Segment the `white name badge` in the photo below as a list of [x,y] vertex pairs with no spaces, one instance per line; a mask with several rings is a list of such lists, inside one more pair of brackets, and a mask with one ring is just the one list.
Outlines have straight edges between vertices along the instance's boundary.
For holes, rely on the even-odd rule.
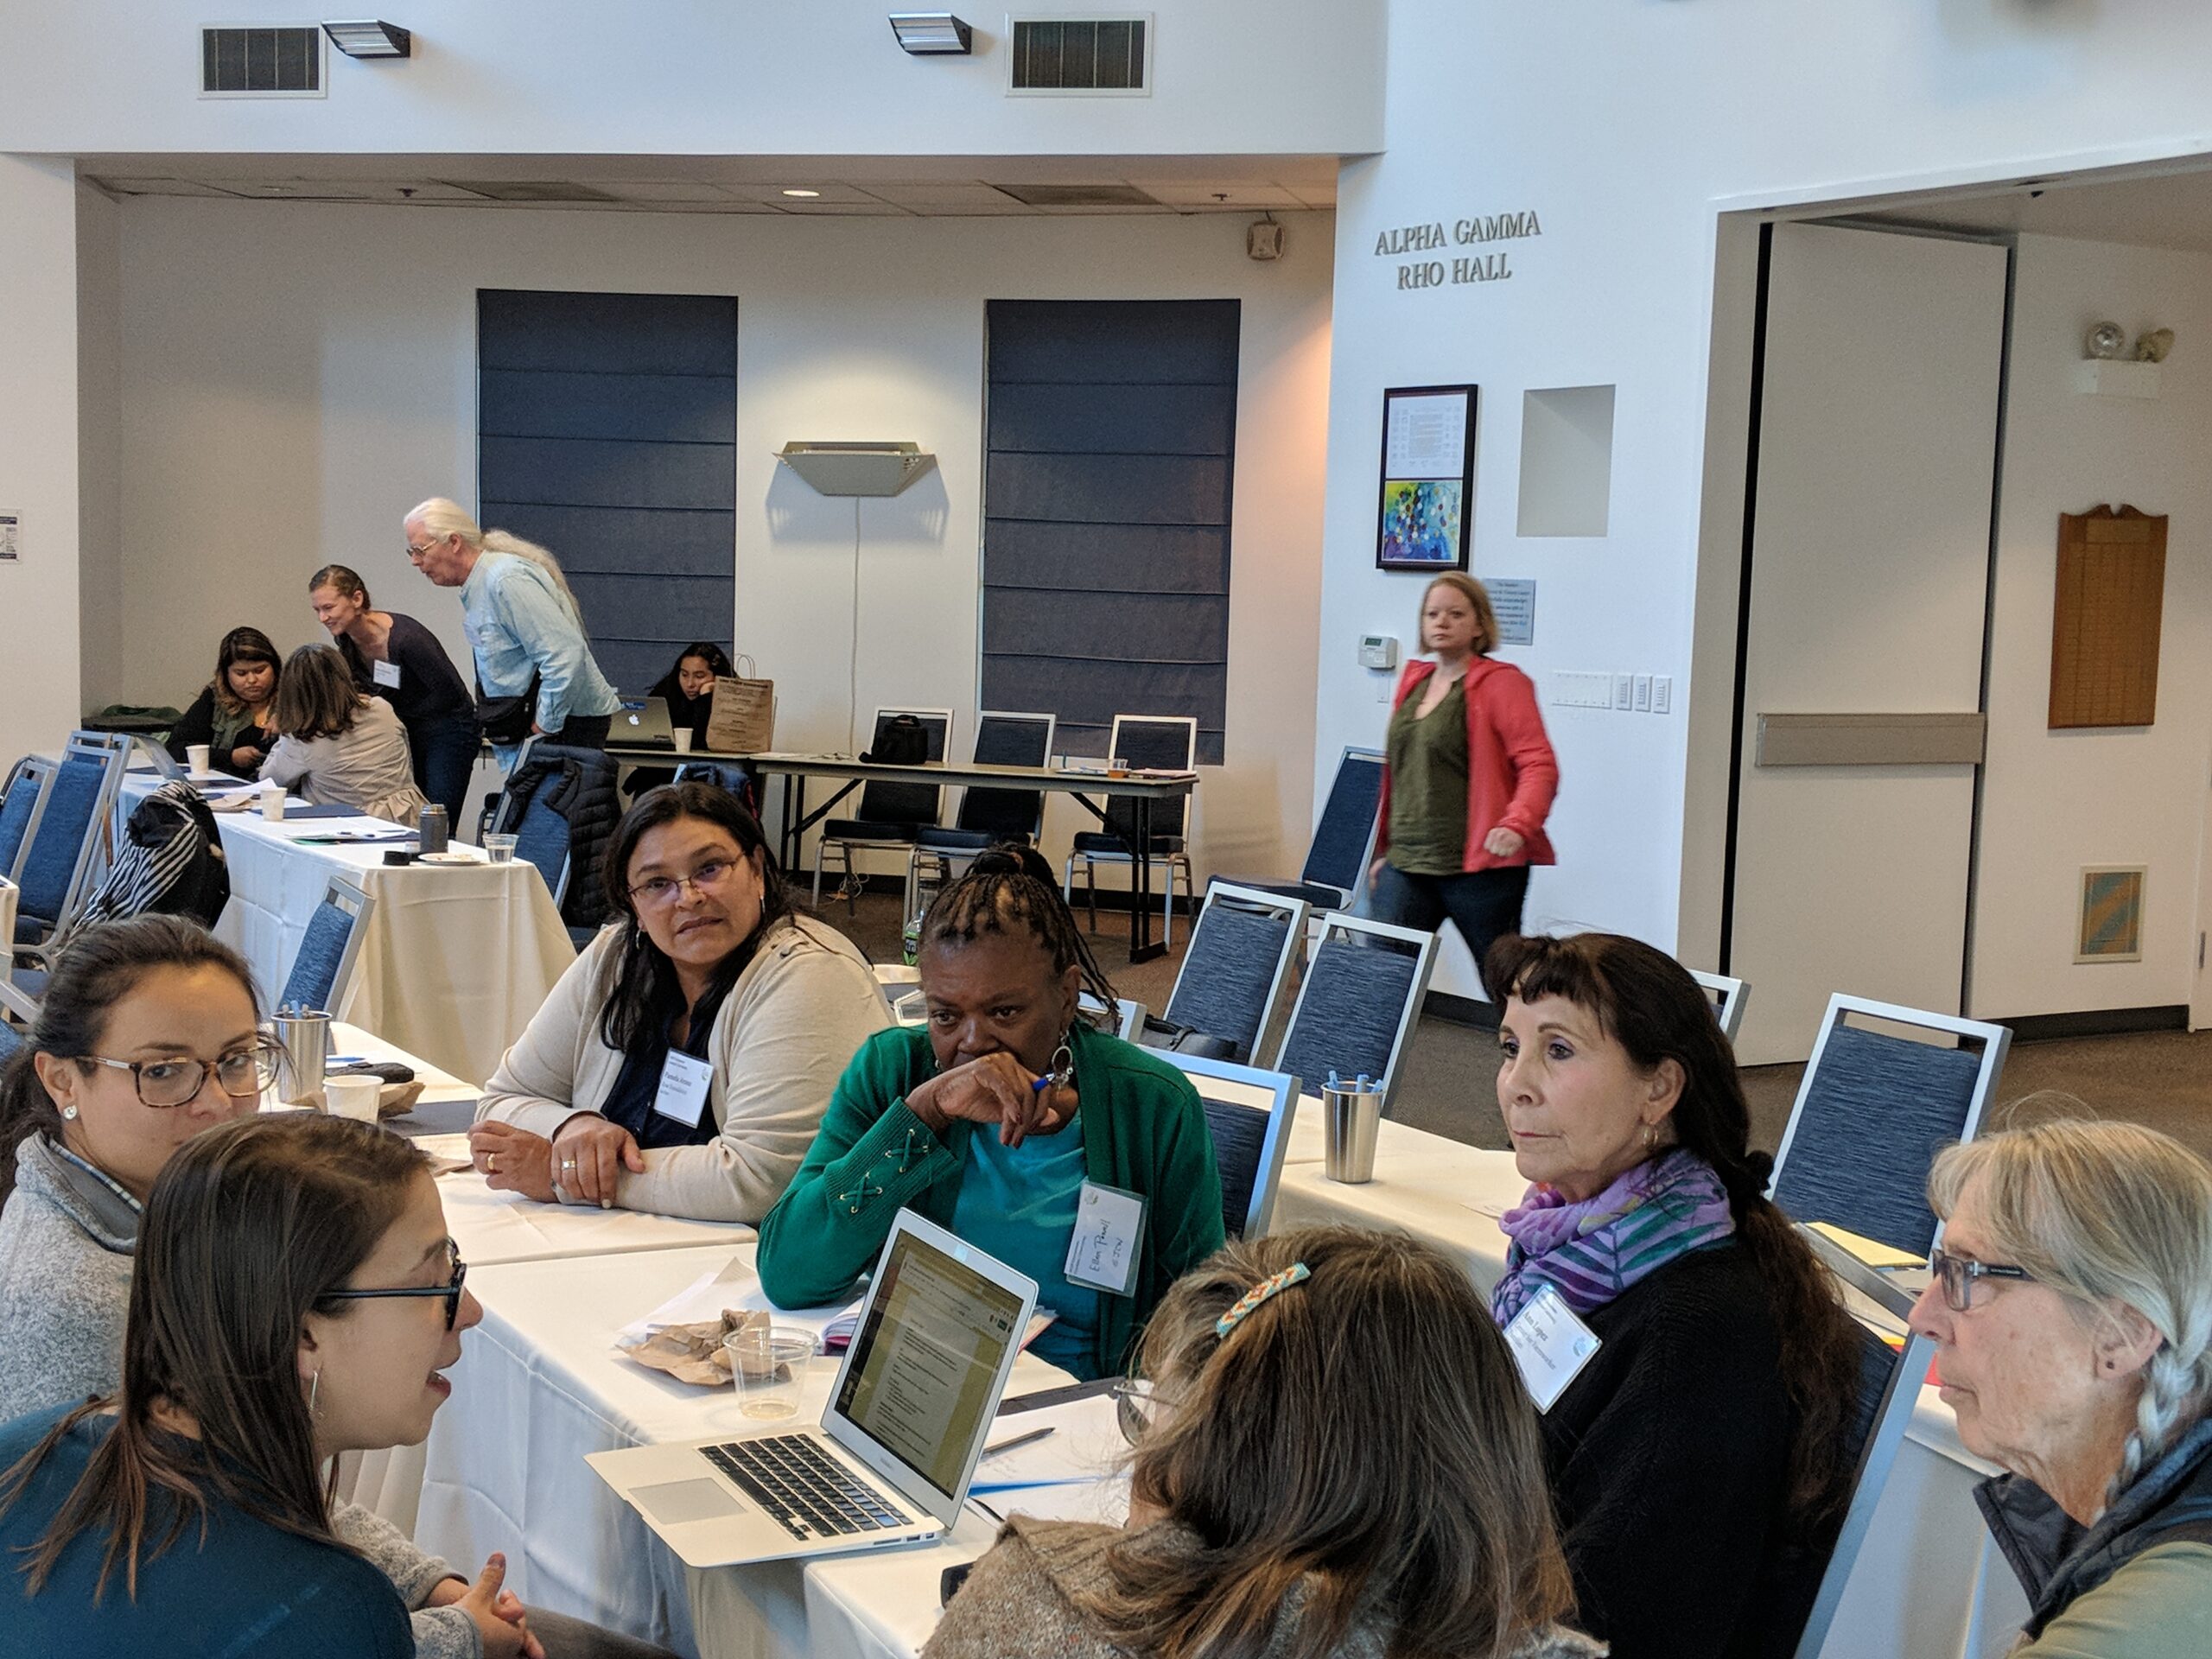
[[1146,1200],[1138,1195],[1086,1180],[1080,1189],[1075,1222],[1064,1272],[1068,1281],[1119,1295],[1129,1295],[1133,1290],[1146,1210]]
[[397,664],[386,660],[373,662],[371,665],[372,680],[375,684],[396,690],[401,687],[401,668]]
[[1503,1332],[1529,1392],[1540,1412],[1546,1412],[1601,1345],[1601,1341],[1566,1303],[1552,1285],[1542,1285],[1507,1325]]
[[690,1127],[699,1125],[706,1103],[713,1070],[709,1062],[672,1049],[666,1056],[653,1106],[655,1112]]

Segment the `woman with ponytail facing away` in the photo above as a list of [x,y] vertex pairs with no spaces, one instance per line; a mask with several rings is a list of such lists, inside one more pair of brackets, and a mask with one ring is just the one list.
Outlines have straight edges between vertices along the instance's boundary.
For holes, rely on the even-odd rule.
[[1493,1316],[1507,1327],[1539,1296],[1579,1319],[1599,1343],[1542,1416],[1546,1459],[1584,1629],[1610,1643],[1616,1659],[1779,1659],[1794,1653],[1846,1494],[1862,1346],[1823,1269],[1764,1192],[1771,1160],[1748,1147],[1749,1113],[1732,1054],[1702,992],[1685,969],[1651,946],[1619,936],[1588,933],[1562,938],[1507,936],[1484,958],[1485,988],[1502,1009],[1497,1100],[1529,1193],[1501,1223],[1509,1237],[1508,1269],[1492,1294]]

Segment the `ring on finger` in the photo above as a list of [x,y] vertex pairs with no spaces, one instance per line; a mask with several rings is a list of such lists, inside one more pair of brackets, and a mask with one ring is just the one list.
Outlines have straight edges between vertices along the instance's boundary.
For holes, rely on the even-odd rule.
[[486,1154],[486,1168],[487,1173],[496,1173],[498,1169],[496,1159],[496,1154]]
[[578,1161],[571,1157],[562,1160],[561,1167],[564,1173],[573,1173],[578,1168]]

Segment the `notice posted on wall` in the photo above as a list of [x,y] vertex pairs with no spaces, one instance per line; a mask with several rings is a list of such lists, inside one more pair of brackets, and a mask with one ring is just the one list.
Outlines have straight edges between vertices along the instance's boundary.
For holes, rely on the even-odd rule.
[[1537,583],[1531,579],[1484,578],[1484,587],[1490,597],[1498,626],[1498,644],[1508,645],[1531,645],[1534,642],[1534,616]]
[[17,563],[20,554],[20,515],[15,512],[0,510],[0,563]]
[[1441,480],[1459,478],[1465,461],[1469,409],[1467,397],[1459,391],[1427,395],[1395,394],[1387,400],[1384,475],[1392,480]]

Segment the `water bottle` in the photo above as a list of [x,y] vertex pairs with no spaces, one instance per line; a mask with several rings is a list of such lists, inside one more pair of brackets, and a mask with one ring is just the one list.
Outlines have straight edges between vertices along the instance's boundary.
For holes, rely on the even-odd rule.
[[448,825],[447,810],[442,804],[426,804],[421,810],[418,820],[418,854],[442,854],[447,850],[448,842]]

